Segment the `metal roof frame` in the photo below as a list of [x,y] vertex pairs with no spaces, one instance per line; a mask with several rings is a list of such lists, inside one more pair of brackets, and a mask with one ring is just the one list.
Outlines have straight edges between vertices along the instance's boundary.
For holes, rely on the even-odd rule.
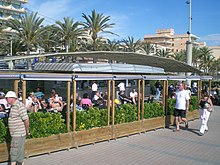
[[79,52],[59,53],[43,54],[39,55],[19,56],[5,57],[0,59],[0,61],[7,61],[19,59],[25,59],[38,57],[53,56],[71,56],[75,58],[78,57],[102,59],[112,60],[124,63],[138,65],[142,65],[163,68],[165,72],[183,72],[198,73],[198,74],[202,73],[201,71],[185,63],[174,60],[169,58],[147,55],[139,53],[129,52],[125,52],[105,51],[93,51],[91,52]]

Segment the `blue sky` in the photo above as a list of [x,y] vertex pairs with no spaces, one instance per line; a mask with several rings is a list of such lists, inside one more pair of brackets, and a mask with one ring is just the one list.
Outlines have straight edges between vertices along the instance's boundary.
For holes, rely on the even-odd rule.
[[[119,37],[113,36],[107,38],[113,39],[125,39],[129,36],[133,36],[135,40],[139,39],[143,40],[145,34],[154,34],[158,28],[173,28],[176,34],[182,34],[187,32],[188,30],[189,5],[186,4],[186,0],[115,0],[29,0],[25,6],[31,11],[38,12],[39,16],[43,16],[45,19],[45,24],[54,24],[56,19],[62,21],[64,17],[68,16],[75,19],[75,21],[84,21],[82,17],[82,13],[90,15],[92,10],[95,9],[97,13],[102,13],[106,16],[110,16],[110,23],[115,23],[114,28],[109,30],[119,35]],[[192,0],[192,33],[200,37],[200,40],[206,42],[208,46],[220,45],[220,0]]]

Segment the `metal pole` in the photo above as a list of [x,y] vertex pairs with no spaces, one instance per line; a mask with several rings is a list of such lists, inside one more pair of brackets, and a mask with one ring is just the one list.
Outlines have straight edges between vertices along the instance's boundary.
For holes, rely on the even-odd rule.
[[[188,41],[186,43],[186,63],[191,66],[192,64],[192,42],[191,38],[192,28],[192,9],[191,4],[192,4],[191,0],[190,0],[186,2],[188,3],[186,4],[189,4],[189,25],[187,35],[188,33]],[[189,80],[187,80],[187,84],[190,85],[191,85],[191,81]],[[187,75],[189,76],[190,74],[188,73]]]
[[188,34],[187,49],[187,57],[186,55],[187,59],[186,57],[187,61],[186,60],[187,64],[191,66],[192,64],[192,43],[191,39],[192,27],[192,12],[191,8],[192,10],[191,6],[192,2],[191,4],[191,0],[189,0],[187,4],[189,4],[189,25],[187,34]]

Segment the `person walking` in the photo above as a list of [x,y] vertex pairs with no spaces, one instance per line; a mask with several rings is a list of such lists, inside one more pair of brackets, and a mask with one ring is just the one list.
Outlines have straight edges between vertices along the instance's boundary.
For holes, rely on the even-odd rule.
[[98,86],[94,80],[91,88],[92,88],[92,93],[91,97],[92,99],[98,90]]
[[9,105],[10,103],[11,107],[9,114],[8,122],[11,138],[10,155],[11,165],[15,165],[16,163],[24,165],[24,158],[25,142],[26,136],[28,136],[30,135],[29,130],[29,118],[27,114],[27,110],[24,104],[20,102],[19,101],[15,92],[9,90],[5,96],[5,97]]
[[209,117],[210,117],[211,111],[209,111],[213,108],[213,104],[212,101],[209,96],[207,91],[206,90],[202,90],[202,97],[199,102],[199,107],[201,110],[201,120],[202,124],[200,128],[200,131],[199,135],[201,136],[206,132],[204,131],[208,131],[208,125],[207,125]]
[[190,97],[188,93],[184,90],[184,84],[182,83],[179,84],[179,89],[177,93],[176,94],[176,101],[174,113],[176,125],[176,130],[175,128],[174,132],[178,132],[180,131],[179,120],[180,120],[179,117],[181,117],[181,120],[185,123],[185,127],[188,128],[188,122],[186,118],[186,114],[188,111],[189,105],[189,101]]

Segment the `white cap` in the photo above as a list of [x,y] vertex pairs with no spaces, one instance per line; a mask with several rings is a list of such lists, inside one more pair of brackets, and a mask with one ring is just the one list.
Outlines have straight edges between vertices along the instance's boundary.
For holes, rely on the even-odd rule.
[[17,98],[17,97],[16,93],[12,91],[8,91],[6,95],[4,96],[7,98]]

